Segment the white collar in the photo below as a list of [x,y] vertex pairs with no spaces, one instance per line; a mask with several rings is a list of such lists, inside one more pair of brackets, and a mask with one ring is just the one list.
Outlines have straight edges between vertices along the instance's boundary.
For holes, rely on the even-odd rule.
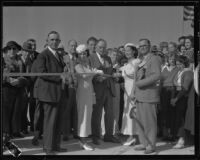
[[104,59],[102,58],[98,52],[96,52],[97,55],[99,59],[102,64],[104,63]]
[[56,55],[56,51],[52,49],[48,46],[46,47],[52,52],[55,57]]
[[99,53],[97,51],[96,53],[99,59],[102,59]]

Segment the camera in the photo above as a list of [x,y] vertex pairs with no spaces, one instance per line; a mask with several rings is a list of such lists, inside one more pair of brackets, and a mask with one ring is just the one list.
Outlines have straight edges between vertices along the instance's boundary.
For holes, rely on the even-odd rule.
[[13,143],[15,142],[7,141],[4,143],[4,147],[7,148],[10,153],[11,154],[15,157],[19,157],[20,156],[22,152],[16,144]]

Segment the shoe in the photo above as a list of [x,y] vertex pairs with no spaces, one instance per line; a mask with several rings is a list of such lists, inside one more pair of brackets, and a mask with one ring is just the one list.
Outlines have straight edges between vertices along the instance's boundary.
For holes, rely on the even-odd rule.
[[122,145],[126,146],[130,146],[135,144],[136,143],[136,139],[134,138],[131,140],[129,140]]
[[32,140],[32,145],[37,146],[39,145],[39,143],[38,139],[34,138]]
[[108,142],[117,143],[121,143],[121,141],[115,137],[113,136],[104,136],[104,142]]
[[155,149],[146,149],[144,152],[144,154],[150,154],[155,153]]
[[93,144],[98,145],[100,145],[100,142],[98,138],[92,138],[92,140]]
[[67,149],[65,148],[59,148],[61,147],[53,149],[53,151],[58,152],[67,152]]
[[174,147],[173,145],[173,149],[181,149],[185,147],[184,144],[179,144],[177,143]]
[[137,151],[147,150],[146,149],[143,145],[138,145],[136,146],[135,146],[134,150]]
[[22,133],[25,134],[29,134],[28,130],[23,130]]
[[45,151],[46,155],[55,155],[57,154],[53,151],[49,151],[47,150]]
[[13,133],[13,136],[17,138],[24,138],[25,136],[20,132],[16,133]]
[[75,139],[79,139],[79,136],[75,135],[73,135],[74,140]]
[[63,141],[68,141],[69,139],[69,137],[67,136],[63,136]]
[[94,148],[86,143],[82,144],[81,142],[80,144],[81,148],[87,151],[93,151],[94,149]]
[[180,149],[184,148],[184,146],[185,142],[183,138],[179,138],[179,139],[176,145],[172,147],[174,148],[172,149]]
[[42,140],[43,139],[43,135],[39,135],[38,139]]

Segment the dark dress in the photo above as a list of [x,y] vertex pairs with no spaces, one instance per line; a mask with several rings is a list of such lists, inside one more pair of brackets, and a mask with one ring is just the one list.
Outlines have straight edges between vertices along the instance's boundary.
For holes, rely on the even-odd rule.
[[188,105],[186,113],[185,122],[184,128],[189,131],[190,131],[190,134],[193,135],[194,135],[194,124],[195,126],[194,121],[195,118],[194,113],[194,101],[195,101],[194,97],[195,93],[194,87],[193,85],[190,89],[188,97],[188,103],[187,103]]
[[[9,134],[15,133],[19,133],[21,130],[21,121],[22,109],[23,103],[22,105],[24,93],[25,89],[24,86],[27,85],[27,81],[25,78],[21,77],[14,77],[12,78],[20,80],[18,84],[14,86],[10,83],[9,79],[13,77],[4,77],[3,77],[2,96],[2,107],[3,115],[2,113],[3,119],[3,132]],[[14,59],[16,60],[11,60],[10,58],[6,57],[4,58],[5,64],[3,70],[4,74],[5,72],[9,73],[12,72],[19,73],[21,69],[20,68],[22,64],[20,60]]]

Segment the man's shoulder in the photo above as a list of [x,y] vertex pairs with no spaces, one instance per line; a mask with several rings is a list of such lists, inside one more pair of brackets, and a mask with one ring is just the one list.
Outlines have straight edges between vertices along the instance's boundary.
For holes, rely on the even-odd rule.
[[38,53],[38,57],[43,57],[48,55],[50,51],[48,48],[45,48],[39,55]]
[[157,55],[152,54],[150,60],[152,63],[161,63],[160,57]]

